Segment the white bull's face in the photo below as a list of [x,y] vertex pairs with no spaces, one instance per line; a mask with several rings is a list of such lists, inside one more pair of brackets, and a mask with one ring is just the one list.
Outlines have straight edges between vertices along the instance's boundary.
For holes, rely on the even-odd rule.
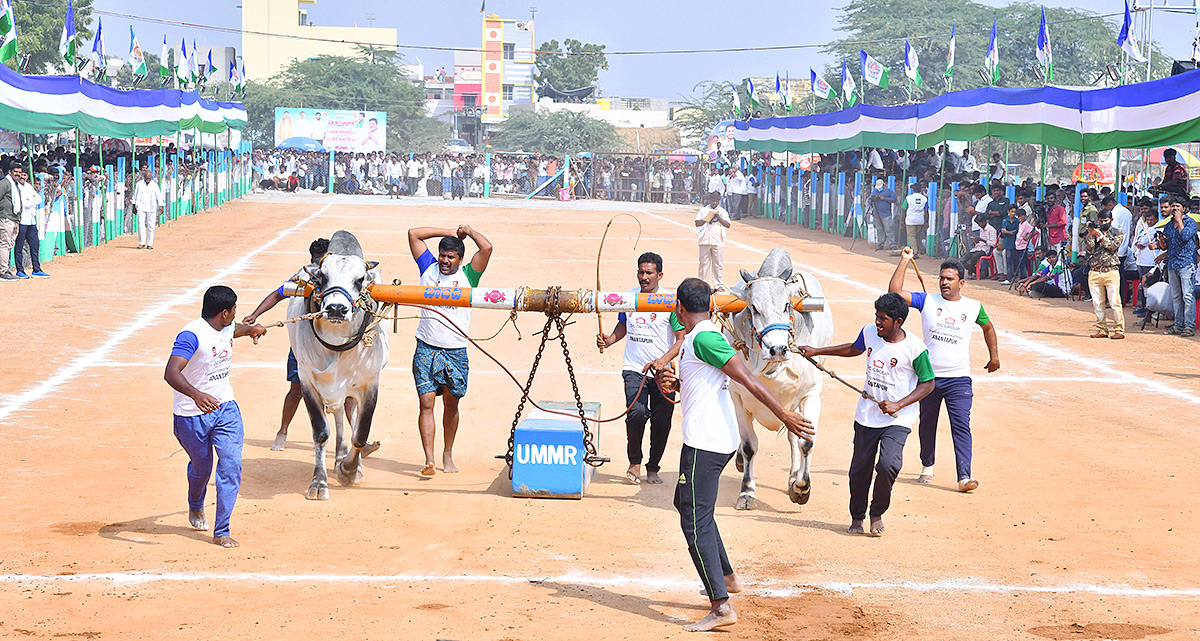
[[308,269],[313,278],[316,289],[320,294],[320,309],[323,319],[336,324],[347,322],[356,310],[364,288],[374,280],[377,273],[374,269],[377,263],[368,262],[353,256],[330,254],[325,257],[319,265],[310,265]]
[[785,361],[791,356],[789,350],[791,322],[790,292],[787,283],[777,279],[765,279],[752,282],[745,287],[743,298],[747,301],[755,334],[753,338],[761,349],[764,359],[769,362],[777,363]]

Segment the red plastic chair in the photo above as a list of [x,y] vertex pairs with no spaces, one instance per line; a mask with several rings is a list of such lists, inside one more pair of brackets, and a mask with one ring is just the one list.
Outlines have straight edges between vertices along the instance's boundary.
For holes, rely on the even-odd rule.
[[980,280],[984,279],[984,276],[981,270],[985,262],[990,263],[990,272],[988,275],[989,278],[999,272],[998,271],[996,261],[993,255],[984,255],[977,260],[976,271],[975,269],[976,278]]

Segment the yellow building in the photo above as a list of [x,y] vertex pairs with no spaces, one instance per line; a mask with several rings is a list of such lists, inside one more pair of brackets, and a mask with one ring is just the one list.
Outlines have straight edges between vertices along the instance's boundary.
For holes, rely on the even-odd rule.
[[356,54],[355,43],[364,43],[391,48],[397,45],[397,29],[381,28],[318,26],[309,23],[307,10],[302,6],[315,4],[317,0],[242,0],[242,54],[248,80],[261,80],[280,73],[292,60],[334,55],[351,57]]

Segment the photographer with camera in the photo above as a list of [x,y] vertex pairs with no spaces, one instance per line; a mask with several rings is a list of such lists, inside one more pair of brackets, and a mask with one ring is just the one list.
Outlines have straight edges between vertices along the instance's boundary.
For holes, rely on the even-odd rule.
[[[1088,255],[1088,282],[1096,318],[1096,331],[1090,338],[1124,339],[1124,320],[1119,289],[1121,259],[1117,256],[1123,240],[1123,233],[1112,226],[1112,215],[1106,210],[1098,210],[1096,223],[1089,221],[1086,228],[1080,232],[1084,250]],[[1106,318],[1106,306],[1113,311],[1114,317],[1111,333]]]
[[1172,194],[1164,197],[1169,206],[1170,218],[1158,236],[1158,247],[1166,250],[1166,265],[1175,317],[1173,326],[1162,332],[1167,335],[1195,336],[1195,300],[1193,288],[1197,259],[1197,224],[1186,212],[1183,197]]

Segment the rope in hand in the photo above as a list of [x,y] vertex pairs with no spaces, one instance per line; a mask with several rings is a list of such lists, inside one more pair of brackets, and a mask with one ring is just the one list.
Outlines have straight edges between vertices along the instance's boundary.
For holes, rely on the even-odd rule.
[[[792,351],[801,355],[809,362],[820,371],[828,375],[835,380],[852,390],[862,398],[870,400],[875,400],[867,394],[865,390],[857,386],[850,383],[841,377],[835,372],[825,367],[809,355],[801,353],[799,348],[793,348]],[[895,417],[895,413],[887,413],[891,416]]]
[[[642,222],[635,216],[626,212],[621,212],[611,217],[606,226],[598,248],[596,260],[596,289],[597,295],[603,290],[601,284],[600,272],[602,251],[609,229],[615,220],[621,216],[627,216],[633,219],[638,225],[638,235],[633,245],[635,250],[642,233]],[[603,336],[604,332],[600,310],[599,301],[596,301],[596,311],[599,335]],[[600,346],[599,350],[602,355],[604,348]]]
[[[296,317],[286,319],[264,326],[266,328],[275,328],[284,327],[286,324],[291,323],[300,322],[306,320],[311,320],[321,316],[322,312],[318,311]],[[260,337],[253,337],[253,344],[257,345]]]
[[[524,389],[522,385],[512,372],[503,363],[484,348],[474,339],[468,336],[457,324],[441,311],[429,306],[412,303],[397,303],[397,304],[429,311],[439,315],[460,334],[464,336],[470,343],[491,360],[496,363],[515,385],[520,389]],[[636,400],[645,384],[644,376],[637,392],[634,396],[635,400],[620,414],[614,417],[606,419],[601,419],[584,416],[584,420],[599,424],[603,423],[612,422],[623,419],[636,404]],[[579,413],[572,413],[544,408],[530,398],[528,402],[536,408],[546,413],[576,419],[580,418]]]

